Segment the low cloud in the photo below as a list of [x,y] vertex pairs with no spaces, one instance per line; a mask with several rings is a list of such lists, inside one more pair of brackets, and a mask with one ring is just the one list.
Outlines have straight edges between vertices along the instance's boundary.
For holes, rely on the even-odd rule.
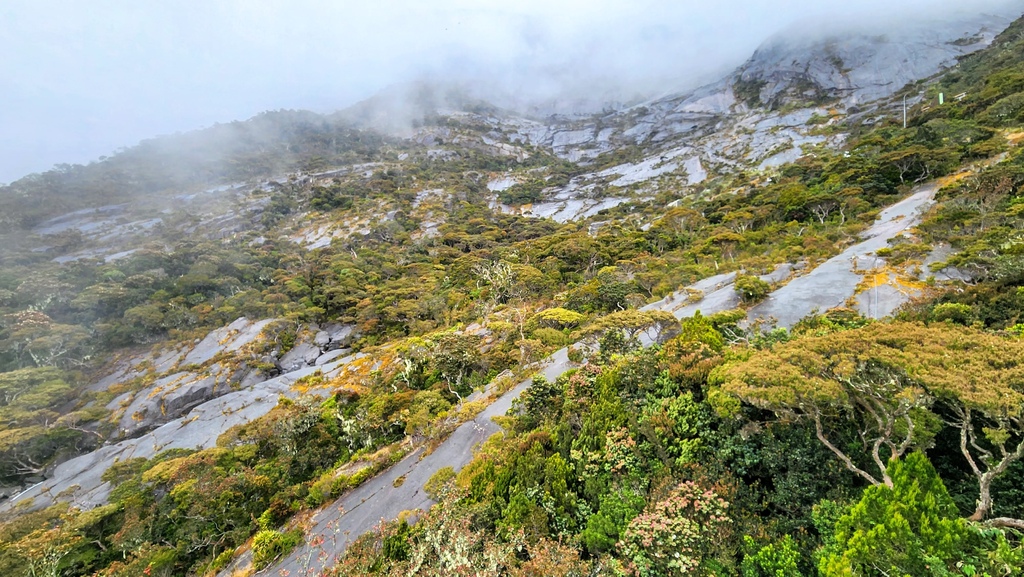
[[607,0],[494,2],[462,0],[363,2],[241,0],[150,3],[96,0],[87,3],[28,0],[6,3],[0,10],[6,29],[0,40],[0,90],[5,95],[0,117],[5,136],[0,146],[0,181],[9,181],[59,162],[84,162],[149,137],[248,117],[267,109],[304,108],[327,113],[350,105],[394,84],[416,80],[472,83],[482,95],[493,94],[516,106],[547,105],[565,99],[588,103],[621,100],[690,87],[716,78],[744,61],[765,38],[798,22],[870,25],[895,22],[955,11],[1014,10],[1021,2],[975,0],[969,3],[908,1],[894,9],[891,2],[872,0],[849,3],[841,12],[816,0],[753,0],[716,4],[697,0],[612,2]]

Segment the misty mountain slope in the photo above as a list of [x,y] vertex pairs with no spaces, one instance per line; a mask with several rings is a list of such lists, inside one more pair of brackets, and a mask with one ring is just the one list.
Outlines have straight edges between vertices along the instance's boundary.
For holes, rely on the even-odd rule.
[[984,14],[953,21],[932,20],[927,15],[867,31],[853,30],[847,33],[808,38],[806,25],[786,31],[767,41],[735,74],[734,87],[741,92],[739,99],[749,105],[777,108],[789,102],[836,100],[847,106],[857,106],[892,95],[901,88],[956,64],[958,58],[986,47],[1015,18],[1015,14],[995,15]]
[[[531,383],[528,379],[493,401],[482,414],[461,426],[427,455],[410,455],[374,479],[313,514],[303,545],[268,569],[269,574],[276,572],[301,573],[313,566],[312,558],[333,563],[342,558],[349,545],[363,535],[371,532],[381,519],[394,520],[414,509],[426,510],[436,502],[423,487],[442,467],[451,467],[457,472],[470,463],[476,451],[490,436],[502,431],[492,418],[504,416]],[[828,310],[841,306],[854,295],[863,275],[871,271],[874,251],[916,226],[932,201],[937,187],[930,183],[896,205],[887,208],[866,234],[866,239],[818,267],[794,276],[794,267],[785,264],[760,278],[773,283],[789,282],[770,294],[765,302],[749,311],[748,323],[770,322],[788,328],[816,310]],[[665,311],[682,320],[697,314],[713,315],[736,309],[742,303],[735,287],[736,274],[726,274],[707,278],[642,308],[646,311]],[[535,370],[548,382],[579,366],[568,359],[568,349],[561,349],[539,363]],[[887,294],[878,302],[857,305],[868,319],[885,317],[916,294]],[[219,575],[226,577],[251,562],[251,556],[244,555]],[[656,329],[641,338],[648,345],[659,339]],[[855,267],[844,277],[855,255],[861,258],[860,272]],[[572,348],[588,346],[581,341]]]
[[[844,141],[842,123],[850,111],[862,114],[864,106],[892,95],[907,85],[927,78],[954,64],[958,57],[985,48],[1012,19],[1011,15],[979,15],[956,21],[910,21],[892,25],[891,32],[870,34],[854,30],[817,38],[806,38],[806,31],[788,31],[764,43],[746,63],[723,80],[685,94],[668,96],[590,119],[563,119],[553,116],[542,121],[521,119],[507,113],[474,114],[476,121],[492,127],[491,138],[503,135],[512,143],[523,142],[548,149],[560,157],[584,166],[598,164],[601,170],[576,174],[568,184],[549,186],[543,203],[531,206],[522,214],[554,217],[560,220],[584,217],[632,198],[650,198],[658,188],[686,188],[701,184],[710,175],[751,168],[768,169],[795,160],[816,144],[836,147]],[[630,162],[611,164],[606,159],[627,151]],[[518,180],[512,176],[500,180],[505,187]],[[584,202],[605,197],[605,202]]]
[[[531,216],[553,216],[562,221],[586,217],[627,200],[650,198],[660,187],[695,187],[714,174],[750,168],[767,169],[798,158],[806,145],[838,145],[843,141],[841,124],[849,108],[890,95],[906,84],[931,76],[960,56],[983,47],[1010,21],[1007,17],[982,15],[962,21],[903,23],[882,36],[855,32],[811,40],[789,32],[766,42],[742,67],[725,79],[689,93],[661,98],[621,111],[585,119],[527,119],[467,95],[465,87],[417,84],[399,87],[328,118],[307,112],[280,112],[183,135],[152,140],[87,167],[64,167],[62,171],[29,177],[10,185],[3,197],[18,202],[2,212],[9,223],[58,219],[87,202],[93,208],[148,196],[158,200],[169,191],[199,191],[229,184],[241,188],[251,179],[286,180],[288,172],[342,167],[349,163],[385,158],[387,144],[374,129],[402,136],[406,146],[422,146],[434,157],[472,148],[484,153],[524,160],[530,153],[522,145],[541,147],[571,162],[601,166],[595,172],[577,171],[569,183],[547,186],[547,202],[523,212]],[[151,212],[123,222],[126,230],[150,227],[160,215]],[[200,229],[230,216],[226,211],[206,210],[211,220]],[[108,257],[134,249],[118,246],[94,255]],[[618,154],[629,158],[629,162],[608,162]],[[55,229],[43,226],[39,230],[52,235]],[[783,105],[800,110],[774,111]],[[662,184],[645,185],[664,176]],[[83,250],[73,259],[91,255]],[[521,180],[513,174],[505,182]],[[98,227],[80,222],[91,231]],[[542,200],[534,193],[528,200]]]
[[27,228],[69,212],[128,202],[168,207],[167,199],[228,185],[283,176],[291,171],[318,169],[326,164],[333,166],[374,160],[387,141],[381,134],[358,129],[342,121],[306,111],[276,111],[264,113],[243,122],[238,121],[180,134],[152,138],[86,165],[61,165],[48,172],[30,175],[0,188],[0,222],[6,229]]
[[[825,552],[820,511],[845,511],[880,483],[888,457],[915,444],[846,402],[862,386],[896,387],[895,420],[927,428],[919,447],[935,465],[928,495],[946,499],[937,527],[1008,538],[997,523],[1024,517],[1024,500],[1012,485],[1022,464],[1012,462],[991,490],[995,503],[975,515],[980,482],[964,466],[957,425],[944,416],[965,382],[942,348],[979,374],[1001,411],[1024,411],[1015,394],[1019,365],[997,353],[1018,348],[1024,322],[1020,221],[1024,183],[1024,20],[1017,21],[957,68],[929,79],[905,126],[891,111],[899,91],[874,102],[810,102],[786,88],[764,107],[737,100],[734,75],[701,89],[590,117],[535,118],[447,93],[390,95],[334,117],[292,112],[178,137],[91,166],[63,169],[15,183],[12,211],[0,262],[0,486],[9,497],[0,520],[0,574],[16,574],[49,550],[59,571],[69,575],[212,574],[247,563],[264,572],[284,558],[296,568],[341,542],[352,544],[337,572],[406,571],[416,561],[443,575],[451,552],[471,566],[494,554],[509,569],[548,575],[552,556],[569,569],[645,562],[637,540],[687,490],[721,496],[724,524],[693,566],[729,570],[769,561],[776,546],[805,575]],[[972,422],[999,433],[978,442],[1024,442],[1024,433],[988,406],[972,406]],[[969,548],[939,562],[992,558],[995,540],[949,538]],[[781,362],[822,357],[827,366],[805,377],[775,370]],[[440,504],[411,527],[401,522],[407,505]],[[739,381],[718,376],[749,360],[765,365]],[[878,361],[827,364],[853,348]],[[520,387],[547,358],[546,377]],[[781,393],[756,398],[764,379]],[[800,400],[825,403],[812,417]],[[75,189],[88,195],[47,205]],[[937,93],[966,95],[938,106]],[[825,44],[799,57],[812,62]],[[202,155],[224,147],[219,161]]]

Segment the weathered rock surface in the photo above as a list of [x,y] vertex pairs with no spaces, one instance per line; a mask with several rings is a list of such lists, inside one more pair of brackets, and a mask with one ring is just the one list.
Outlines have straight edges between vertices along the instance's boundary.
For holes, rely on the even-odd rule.
[[[360,356],[356,355],[338,359],[318,367],[307,367],[233,391],[198,405],[181,418],[173,420],[141,436],[104,446],[94,452],[66,461],[57,467],[50,478],[28,489],[6,502],[0,503],[0,512],[17,507],[33,510],[45,507],[57,501],[66,501],[83,508],[91,508],[105,503],[111,487],[100,478],[113,463],[132,458],[150,458],[163,451],[174,449],[202,449],[214,446],[218,437],[232,427],[261,417],[275,407],[281,397],[295,398],[301,393],[290,387],[296,380],[320,371],[329,379],[341,373],[349,363]],[[305,394],[328,394],[328,390],[306,390]]]
[[[42,508],[58,500],[71,502],[80,507],[92,507],[105,502],[111,488],[100,478],[113,462],[131,458],[150,458],[163,451],[176,448],[201,449],[215,445],[217,438],[233,426],[256,419],[270,411],[282,396],[297,397],[301,391],[292,390],[291,385],[300,378],[319,372],[329,379],[340,374],[350,362],[362,357],[336,346],[348,345],[355,334],[351,325],[332,324],[322,327],[322,348],[301,341],[294,350],[306,351],[303,362],[271,378],[253,369],[238,365],[247,356],[238,354],[264,337],[263,332],[274,320],[251,321],[242,317],[226,327],[213,331],[195,345],[122,361],[110,375],[98,381],[91,389],[98,392],[149,375],[156,376],[152,383],[139,391],[123,393],[108,405],[117,421],[120,440],[58,465],[47,479],[0,504],[0,512],[16,507]],[[305,394],[325,394],[330,391],[315,388],[301,392]]]
[[[190,409],[227,391],[247,378],[262,380],[245,362],[244,355],[237,355],[243,348],[257,342],[265,328],[272,320],[253,322],[243,317],[224,327],[213,331],[193,347],[166,353],[152,360],[151,372],[139,371],[137,363],[135,369],[115,371],[117,377],[105,388],[150,375],[159,375],[153,383],[138,391],[121,395],[108,404],[107,408],[115,412],[120,437],[130,437],[182,415]],[[225,359],[221,362],[211,362],[215,357]],[[101,380],[105,384],[110,378]]]
[[848,105],[860,104],[888,96],[911,82],[930,76],[956,63],[956,58],[987,46],[1020,13],[1007,10],[1000,14],[966,15],[961,19],[936,21],[923,17],[902,20],[880,33],[877,22],[868,30],[837,30],[825,36],[808,37],[806,27],[782,32],[763,44],[737,74],[738,80],[759,85],[759,99],[762,104],[778,103],[787,96],[794,100],[838,98]]
[[792,280],[750,311],[750,321],[774,319],[776,326],[791,327],[802,318],[816,310],[823,312],[831,308],[845,305],[849,299],[856,297],[856,308],[863,314],[872,318],[886,317],[917,293],[903,289],[898,283],[889,283],[857,295],[857,288],[863,279],[863,275],[883,264],[873,253],[887,246],[889,240],[907,231],[917,224],[934,197],[937,184],[926,184],[902,201],[882,211],[873,226],[863,233],[864,240],[850,247],[805,275]]

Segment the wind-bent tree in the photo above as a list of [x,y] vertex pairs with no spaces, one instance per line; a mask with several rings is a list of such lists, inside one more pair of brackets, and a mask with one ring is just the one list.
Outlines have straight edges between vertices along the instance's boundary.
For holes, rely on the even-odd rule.
[[[960,449],[979,483],[979,498],[972,520],[984,520],[992,510],[991,485],[994,479],[1006,471],[1010,465],[1024,456],[1024,341],[1018,339],[1008,340],[992,334],[944,323],[942,327],[926,328],[916,325],[903,325],[914,342],[908,349],[906,362],[913,367],[914,375],[943,405],[949,412],[948,424],[960,430]],[[1014,525],[1024,529],[1024,522],[1010,519],[992,519],[993,524]]]
[[626,341],[638,339],[642,336],[653,342],[662,337],[673,336],[679,325],[679,321],[670,313],[658,310],[643,311],[634,309],[627,309],[609,314],[601,317],[574,334],[574,337],[595,341],[603,335],[611,331],[619,331],[623,334]]
[[[893,486],[887,470],[887,460],[900,457],[912,447],[919,436],[918,426],[932,400],[925,390],[910,380],[903,367],[885,354],[885,349],[858,331],[850,330],[819,337],[808,337],[755,353],[746,361],[727,366],[719,375],[724,390],[754,405],[771,410],[782,418],[811,420],[814,424],[817,438],[843,462],[847,468],[872,484]],[[856,424],[861,439],[877,470],[873,473],[861,468],[829,435],[830,421],[846,418]]]
[[[749,359],[727,366],[718,374],[723,389],[752,404],[772,410],[778,415],[813,419],[819,439],[843,461],[849,469],[874,484],[892,485],[884,461],[902,455],[911,447],[929,440],[920,425],[944,414],[946,423],[960,430],[960,448],[979,484],[979,498],[972,520],[984,520],[992,510],[991,483],[1024,455],[1024,341],[948,324],[877,323],[862,328],[792,341],[768,351],[755,352]],[[845,417],[855,422],[879,472],[879,478],[861,468],[828,438],[825,426],[829,418]],[[1020,519],[990,519],[993,525],[1024,527]],[[927,410],[936,401],[936,413]]]

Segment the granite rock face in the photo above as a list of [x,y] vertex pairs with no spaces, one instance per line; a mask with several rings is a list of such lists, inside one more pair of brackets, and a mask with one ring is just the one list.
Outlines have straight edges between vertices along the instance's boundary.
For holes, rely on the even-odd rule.
[[121,386],[134,380],[151,378],[152,382],[140,390],[124,393],[108,403],[107,408],[114,412],[119,437],[131,437],[182,415],[201,403],[226,393],[244,381],[258,381],[263,379],[248,361],[256,360],[255,354],[244,350],[258,342],[263,335],[263,330],[273,321],[267,320],[253,322],[243,317],[224,327],[214,330],[194,345],[146,359],[147,363],[137,362],[132,369],[116,371],[113,379],[103,379],[107,389],[114,386]]
[[909,19],[890,25],[880,33],[876,23],[870,31],[855,29],[833,31],[829,34],[808,37],[806,28],[789,30],[777,35],[762,45],[736,75],[737,80],[758,88],[760,104],[780,104],[787,100],[839,99],[846,105],[857,105],[889,96],[908,84],[930,76],[956,63],[957,58],[985,47],[1019,14],[1007,13],[975,15],[954,21],[948,20]]
[[[233,426],[256,419],[270,411],[282,396],[296,398],[301,392],[290,387],[298,379],[319,372],[329,379],[362,355],[352,355],[347,347],[356,335],[353,326],[336,323],[303,328],[299,333],[309,338],[302,339],[284,356],[273,350],[275,319],[252,321],[243,317],[191,344],[123,360],[88,389],[95,392],[129,389],[107,404],[116,433],[104,445],[94,451],[59,464],[46,477],[28,489],[11,487],[1,492],[10,499],[0,504],[0,512],[17,505],[38,509],[59,500],[71,502],[80,507],[90,507],[105,503],[110,487],[100,479],[103,473],[112,463],[131,458],[149,458],[163,451],[176,448],[199,449],[214,446],[218,437]],[[277,366],[279,375],[273,376],[252,366],[255,361]],[[329,394],[328,389],[302,390],[306,394]]]

